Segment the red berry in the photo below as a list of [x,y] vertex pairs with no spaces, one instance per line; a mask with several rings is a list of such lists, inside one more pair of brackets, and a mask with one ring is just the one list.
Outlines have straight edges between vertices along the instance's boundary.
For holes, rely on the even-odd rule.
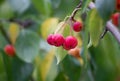
[[64,37],[60,34],[55,34],[53,39],[54,43],[55,46],[58,47],[62,45],[63,45],[64,41],[65,41]]
[[54,39],[53,41],[54,35],[52,34],[50,34],[47,39],[48,44],[53,45],[54,45],[54,41],[53,43]]
[[4,49],[5,53],[9,55],[10,56],[14,56],[15,55],[15,51],[14,46],[10,45],[6,45]]
[[115,26],[119,26],[119,21],[118,23],[120,14],[118,13],[116,13],[112,15],[112,22]]
[[116,10],[120,11],[120,0],[116,0]]
[[63,45],[63,48],[67,50],[69,50],[75,48],[77,46],[78,42],[76,38],[72,36],[68,36],[68,38],[67,36]]
[[82,23],[77,21],[77,23],[76,21],[73,25],[73,30],[77,32],[81,31],[83,25],[82,24]]

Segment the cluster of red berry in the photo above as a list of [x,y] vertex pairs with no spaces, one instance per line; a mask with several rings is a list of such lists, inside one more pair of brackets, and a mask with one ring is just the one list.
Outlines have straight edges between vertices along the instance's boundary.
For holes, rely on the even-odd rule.
[[[62,46],[65,50],[69,50],[75,48],[76,47],[78,43],[77,39],[73,36],[68,36],[65,38],[64,39],[63,35],[59,34],[50,34],[47,39],[48,44],[53,45],[57,47],[58,47]],[[77,21],[73,24],[73,26],[72,27],[74,31],[78,32],[81,31],[82,27],[82,23]]]
[[[118,12],[117,12],[113,14],[111,18],[112,19],[112,23],[116,26],[118,27],[119,25],[120,13]],[[116,0],[116,10],[119,11],[120,11],[120,0]]]

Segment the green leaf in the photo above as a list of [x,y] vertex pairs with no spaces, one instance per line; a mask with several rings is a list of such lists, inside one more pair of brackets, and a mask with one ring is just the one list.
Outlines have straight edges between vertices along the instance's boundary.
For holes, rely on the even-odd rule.
[[91,44],[92,42],[93,46],[97,46],[99,42],[101,33],[102,33],[103,29],[104,25],[103,27],[103,22],[98,13],[95,8],[94,10],[93,8],[93,11],[92,9],[88,15],[87,20],[87,25],[88,31],[89,29]]
[[8,0],[12,7],[15,11],[21,14],[22,13],[29,8],[30,4],[30,0]]
[[33,68],[32,64],[28,63],[26,63],[22,61],[18,58],[16,57],[12,58],[8,56],[7,57],[7,53],[6,55],[3,51],[2,54],[4,63],[5,71],[6,69],[7,77],[8,81],[28,81],[31,74],[33,70]]
[[64,59],[67,54],[67,51],[65,50],[61,47],[57,48],[56,49],[56,53],[55,53],[57,60],[57,64],[58,64]]
[[68,81],[67,78],[67,77],[63,72],[59,72],[59,73],[55,79],[54,81]]
[[0,6],[0,18],[9,18],[13,17],[14,14],[12,9],[9,3],[7,2],[9,1],[7,1],[3,2]]
[[7,81],[6,70],[5,72],[4,64],[1,52],[0,54],[0,81]]
[[110,18],[111,14],[114,12],[115,8],[115,4],[116,2],[115,1],[117,0],[96,0],[95,4],[100,16],[106,21]]
[[89,3],[90,3],[91,0],[83,0],[82,5],[81,12],[84,13],[86,9],[87,8]]
[[32,0],[33,4],[39,13],[40,13],[45,16],[50,16],[52,7],[51,8],[51,4],[50,0]]
[[108,32],[102,40],[101,39],[100,45],[99,45],[96,47],[95,48],[93,47],[90,48],[91,56],[92,59],[96,65],[97,68],[93,70],[96,71],[95,76],[95,81],[115,81],[118,77],[120,74],[120,58],[119,60],[120,54],[120,46],[114,37],[109,33]]
[[29,30],[22,30],[19,35],[16,41],[15,45],[17,56],[21,59],[26,62],[32,62],[38,53],[39,51],[39,44],[40,40],[38,35],[36,33]]
[[79,81],[81,72],[81,68],[80,63],[77,59],[71,56],[66,56],[65,60],[60,63],[61,67],[63,68],[63,72],[67,75],[68,79],[68,81]]

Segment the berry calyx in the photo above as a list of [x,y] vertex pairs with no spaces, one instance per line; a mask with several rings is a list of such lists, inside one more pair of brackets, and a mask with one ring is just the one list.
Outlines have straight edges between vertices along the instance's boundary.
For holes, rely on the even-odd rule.
[[119,26],[119,18],[120,14],[119,13],[115,13],[114,15],[113,13],[111,20],[112,18],[112,22],[115,26]]
[[54,36],[55,35],[51,34],[47,37],[47,40],[48,44],[53,45],[54,45],[54,38],[53,40]]
[[120,11],[120,0],[116,0],[116,10]]
[[6,45],[4,49],[5,53],[10,56],[14,56],[15,54],[15,50],[14,46],[10,45]]
[[73,25],[73,30],[77,32],[80,32],[82,30],[83,24],[80,22],[76,21]]
[[75,48],[77,46],[78,42],[76,38],[72,36],[68,36],[68,38],[67,36],[63,45],[63,48],[67,50],[69,50]]
[[53,40],[54,45],[57,47],[62,46],[65,40],[63,36],[60,34],[55,34]]

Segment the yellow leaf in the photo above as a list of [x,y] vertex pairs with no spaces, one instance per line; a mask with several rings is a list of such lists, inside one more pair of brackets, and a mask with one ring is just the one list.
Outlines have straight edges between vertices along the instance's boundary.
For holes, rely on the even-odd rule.
[[58,18],[50,18],[46,20],[42,23],[40,31],[41,31],[41,34],[44,39],[46,39],[49,34],[54,32],[59,21]]
[[46,56],[40,65],[40,69],[42,80],[42,81],[46,81],[46,78],[51,66],[54,59],[54,50],[51,50]]
[[12,44],[14,44],[18,35],[20,30],[19,29],[19,25],[15,23],[10,23],[9,32],[9,34]]

